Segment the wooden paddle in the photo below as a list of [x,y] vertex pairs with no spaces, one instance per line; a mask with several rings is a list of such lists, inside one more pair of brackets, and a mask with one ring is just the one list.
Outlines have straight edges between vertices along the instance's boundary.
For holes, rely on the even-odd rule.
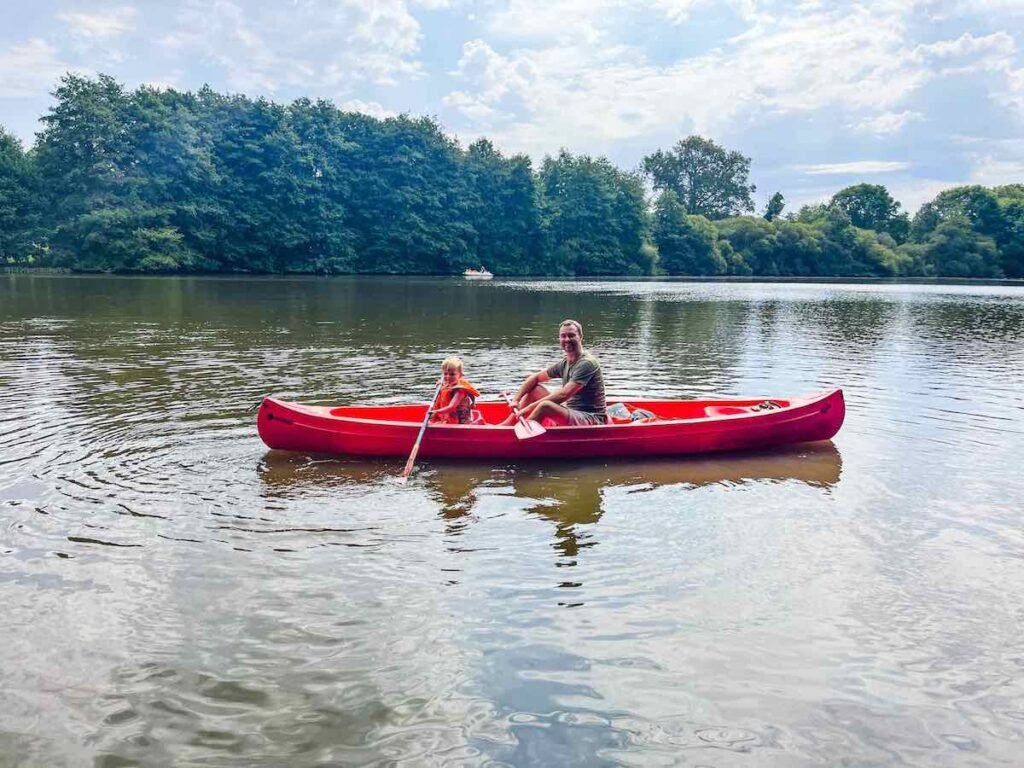
[[515,426],[515,434],[518,439],[523,440],[542,435],[547,431],[539,422],[524,418],[516,407],[511,397],[507,392],[503,392],[502,395],[517,418],[517,422]]
[[430,402],[427,407],[423,422],[415,442],[400,479],[403,484],[407,481],[409,475],[411,474],[420,445],[426,429],[428,425],[432,410],[444,381],[443,376],[438,382],[436,389]]

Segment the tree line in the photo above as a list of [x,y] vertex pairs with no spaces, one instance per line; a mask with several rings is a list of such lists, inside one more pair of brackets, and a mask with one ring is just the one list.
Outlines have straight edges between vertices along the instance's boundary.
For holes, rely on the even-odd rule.
[[623,171],[605,159],[562,151],[535,167],[525,155],[504,156],[485,138],[463,148],[431,118],[404,115],[383,119],[340,110],[329,102],[300,99],[287,105],[204,89],[192,93],[143,87],[129,91],[108,75],[90,78],[70,74],[63,77],[34,146],[26,151],[18,140],[0,127],[0,263],[103,272],[184,273],[210,272],[451,274],[483,264],[500,275],[687,275],[1024,277],[1024,184],[946,189],[911,218],[881,185],[859,184],[839,191],[830,201],[786,214],[783,194],[775,192],[760,215],[755,213],[749,158],[695,135],[645,157],[637,171]]

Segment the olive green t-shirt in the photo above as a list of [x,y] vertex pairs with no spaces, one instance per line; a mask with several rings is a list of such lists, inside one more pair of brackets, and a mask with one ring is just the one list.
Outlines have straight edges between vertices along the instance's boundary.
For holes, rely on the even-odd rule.
[[606,416],[605,390],[601,368],[598,359],[585,351],[573,364],[564,358],[546,369],[546,373],[550,378],[561,378],[564,386],[572,382],[580,383],[584,387],[564,403],[567,408],[583,412],[596,414],[602,417]]

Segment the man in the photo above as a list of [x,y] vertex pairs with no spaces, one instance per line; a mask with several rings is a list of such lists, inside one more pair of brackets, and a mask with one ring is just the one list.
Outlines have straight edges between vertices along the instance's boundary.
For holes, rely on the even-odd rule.
[[[545,369],[532,374],[524,381],[513,398],[524,417],[537,421],[551,417],[557,424],[579,426],[607,423],[604,382],[599,360],[583,349],[583,333],[581,323],[567,318],[559,327],[559,342],[564,354],[564,358]],[[554,378],[562,379],[562,388],[551,392],[541,384]],[[513,414],[501,424],[506,425],[514,424],[517,418]]]

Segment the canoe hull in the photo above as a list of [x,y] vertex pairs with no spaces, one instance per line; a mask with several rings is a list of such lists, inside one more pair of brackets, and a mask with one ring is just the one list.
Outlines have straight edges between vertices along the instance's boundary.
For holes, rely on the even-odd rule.
[[[425,432],[418,456],[425,458],[521,459],[568,458],[624,458],[683,455],[762,448],[831,439],[840,428],[845,416],[845,403],[841,389],[773,402],[779,405],[769,410],[756,410],[762,399],[700,401],[626,400],[628,404],[665,416],[653,422],[576,427],[549,427],[544,435],[524,440],[517,439],[513,428],[494,425],[431,425]],[[290,403],[267,396],[260,405],[257,422],[260,437],[269,448],[301,452],[361,456],[407,456],[412,449],[425,412],[426,405],[331,408]],[[507,416],[507,406],[499,403],[480,403],[479,408],[490,423]]]

